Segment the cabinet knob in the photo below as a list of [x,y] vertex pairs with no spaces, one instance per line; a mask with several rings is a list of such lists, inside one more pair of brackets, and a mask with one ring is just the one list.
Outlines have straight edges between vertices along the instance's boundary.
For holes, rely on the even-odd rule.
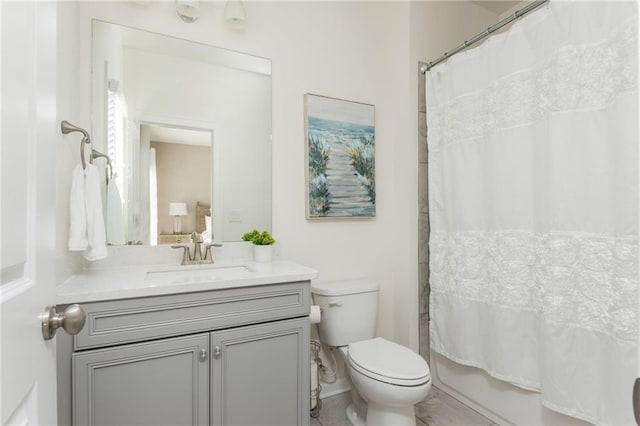
[[199,359],[202,363],[203,362],[207,360],[207,351],[205,349],[201,349],[199,352]]
[[213,351],[213,355],[216,359],[220,358],[221,354],[221,350],[220,346],[215,346],[214,350]]

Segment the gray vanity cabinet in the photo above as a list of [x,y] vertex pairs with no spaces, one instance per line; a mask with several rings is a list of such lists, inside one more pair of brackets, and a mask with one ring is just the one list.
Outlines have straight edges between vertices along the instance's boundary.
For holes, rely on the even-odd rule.
[[72,356],[72,366],[74,373],[73,395],[75,425],[191,425],[206,426],[208,422],[209,399],[208,360],[206,356],[209,344],[209,337],[206,333],[192,336],[181,337],[77,353]]
[[211,421],[212,426],[235,425],[244,425],[279,426],[309,424],[309,400],[307,396],[309,371],[309,318],[275,322],[256,326],[242,327],[211,333],[211,394],[212,398]]
[[188,426],[201,425],[289,426],[309,424],[310,363],[309,359],[309,281],[299,282],[87,303],[81,303],[87,314],[86,326],[74,337],[58,333],[58,424],[63,425],[86,426],[121,425]]

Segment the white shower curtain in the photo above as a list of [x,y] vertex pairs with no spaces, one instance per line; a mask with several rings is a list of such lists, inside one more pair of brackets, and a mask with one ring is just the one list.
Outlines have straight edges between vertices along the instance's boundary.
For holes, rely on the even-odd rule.
[[522,19],[505,33],[491,37],[479,47],[460,54],[427,72],[427,110],[429,162],[431,325],[431,349],[457,362],[482,368],[495,377],[541,393],[542,402],[551,409],[598,424],[634,424],[630,394],[637,371],[638,259],[638,172],[637,3],[561,1],[545,6]]

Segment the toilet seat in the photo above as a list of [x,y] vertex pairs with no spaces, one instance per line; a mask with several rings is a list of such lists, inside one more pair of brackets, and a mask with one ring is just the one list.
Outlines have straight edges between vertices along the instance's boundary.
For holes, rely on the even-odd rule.
[[422,357],[409,349],[405,347],[381,338],[376,338],[350,344],[348,348],[348,360],[350,367],[362,374],[376,380],[399,386],[420,386],[429,382],[431,378],[428,365]]

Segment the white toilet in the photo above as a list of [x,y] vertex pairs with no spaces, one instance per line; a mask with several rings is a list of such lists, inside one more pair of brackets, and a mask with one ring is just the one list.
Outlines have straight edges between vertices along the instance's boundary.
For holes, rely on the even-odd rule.
[[[321,307],[322,315],[319,325],[320,339],[326,344],[340,349],[351,378],[352,386],[355,390],[352,404],[347,409],[347,416],[353,425],[392,425],[396,426],[415,425],[414,405],[425,398],[431,387],[431,378],[428,365],[422,357],[405,347],[381,338],[374,338],[377,310],[378,283],[368,280],[313,282],[311,286],[314,302]],[[366,402],[366,424],[363,420],[364,413],[358,395]]]

